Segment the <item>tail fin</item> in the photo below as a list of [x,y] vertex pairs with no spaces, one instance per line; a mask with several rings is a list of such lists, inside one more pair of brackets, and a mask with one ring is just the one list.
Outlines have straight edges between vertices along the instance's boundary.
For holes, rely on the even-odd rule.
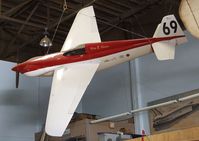
[[174,59],[175,55],[175,46],[186,42],[187,40],[184,34],[184,33],[181,28],[174,15],[170,15],[163,17],[163,18],[161,22],[158,26],[155,32],[153,37],[175,37],[175,36],[177,37],[170,40],[162,41],[154,43],[152,45],[154,52],[155,53],[158,60],[163,60]]
[[76,48],[80,45],[87,43],[101,42],[101,41],[98,29],[95,15],[94,11],[93,6],[89,6],[89,7],[84,8],[80,10],[77,14],[69,32],[67,37],[61,50],[61,51],[65,51],[70,50]]

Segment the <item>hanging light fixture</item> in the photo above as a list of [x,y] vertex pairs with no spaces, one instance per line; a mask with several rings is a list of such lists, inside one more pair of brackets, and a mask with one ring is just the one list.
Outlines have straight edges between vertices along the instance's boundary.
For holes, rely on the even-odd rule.
[[43,32],[44,36],[41,40],[40,42],[40,46],[45,47],[51,47],[52,46],[52,42],[49,38],[48,36],[49,34],[47,30],[47,28],[45,28],[45,32],[44,33]]

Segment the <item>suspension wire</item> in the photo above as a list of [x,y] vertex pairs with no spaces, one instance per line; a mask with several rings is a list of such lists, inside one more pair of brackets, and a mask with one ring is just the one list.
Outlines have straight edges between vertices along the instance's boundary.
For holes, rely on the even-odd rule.
[[169,15],[173,7],[171,0],[169,0],[170,6],[167,13]]
[[146,37],[146,35],[147,35],[143,27],[139,21],[136,15],[134,15],[134,17],[136,20],[136,21],[138,24],[140,28]]
[[61,20],[64,14],[65,10],[63,10],[58,22],[58,23],[55,30],[52,38],[52,43],[54,39],[59,26],[61,22]]
[[130,33],[134,35],[141,36],[139,37],[149,38],[145,36],[138,33],[134,32],[130,30],[128,30],[124,28],[118,26],[105,21],[100,19],[96,17],[97,21],[101,22],[102,23],[113,27],[123,31],[126,32]]
[[[145,36],[147,36],[147,35],[143,27],[139,21],[136,15],[134,15],[134,17],[136,20],[136,21],[138,24],[140,28],[145,35]],[[152,45],[151,40],[147,37],[146,37],[148,41],[152,47]]]
[[[60,17],[57,25],[52,38],[52,42],[53,42],[55,37],[60,24],[65,11],[67,10],[67,4],[65,0],[64,0],[63,9]],[[49,46],[47,51],[46,54],[48,54],[51,47],[52,46]]]

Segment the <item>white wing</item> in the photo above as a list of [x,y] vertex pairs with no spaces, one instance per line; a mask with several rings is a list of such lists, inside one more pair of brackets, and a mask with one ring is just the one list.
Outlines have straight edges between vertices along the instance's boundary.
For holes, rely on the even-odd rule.
[[100,63],[96,62],[90,62],[88,63],[83,63],[71,66],[70,68],[62,68],[58,70],[56,70],[54,74],[53,79],[50,97],[48,110],[46,122],[45,130],[48,135],[55,136],[62,136],[73,115],[73,114],[81,99],[85,91],[96,71]]
[[84,8],[78,12],[71,28],[66,39],[62,48],[61,51],[65,51],[73,49],[79,46],[80,45],[87,43],[101,42],[101,41],[97,25],[95,14],[93,8],[93,6],[89,6],[89,7]]

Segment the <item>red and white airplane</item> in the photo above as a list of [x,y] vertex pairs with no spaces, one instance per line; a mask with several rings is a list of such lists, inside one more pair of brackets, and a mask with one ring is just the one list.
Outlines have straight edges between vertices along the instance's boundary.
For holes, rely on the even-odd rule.
[[153,38],[147,38],[115,41],[101,42],[99,33],[93,8],[92,6],[81,9],[78,13],[71,28],[60,52],[33,58],[15,66],[12,70],[30,76],[46,76],[53,75],[52,85],[47,116],[45,128],[46,133],[52,136],[62,136],[74,113],[86,89],[96,72],[133,59],[150,53],[155,53],[158,59],[161,60],[174,59],[175,49],[176,45],[186,42],[186,38],[177,21],[173,15],[169,15],[164,17],[156,30]]

